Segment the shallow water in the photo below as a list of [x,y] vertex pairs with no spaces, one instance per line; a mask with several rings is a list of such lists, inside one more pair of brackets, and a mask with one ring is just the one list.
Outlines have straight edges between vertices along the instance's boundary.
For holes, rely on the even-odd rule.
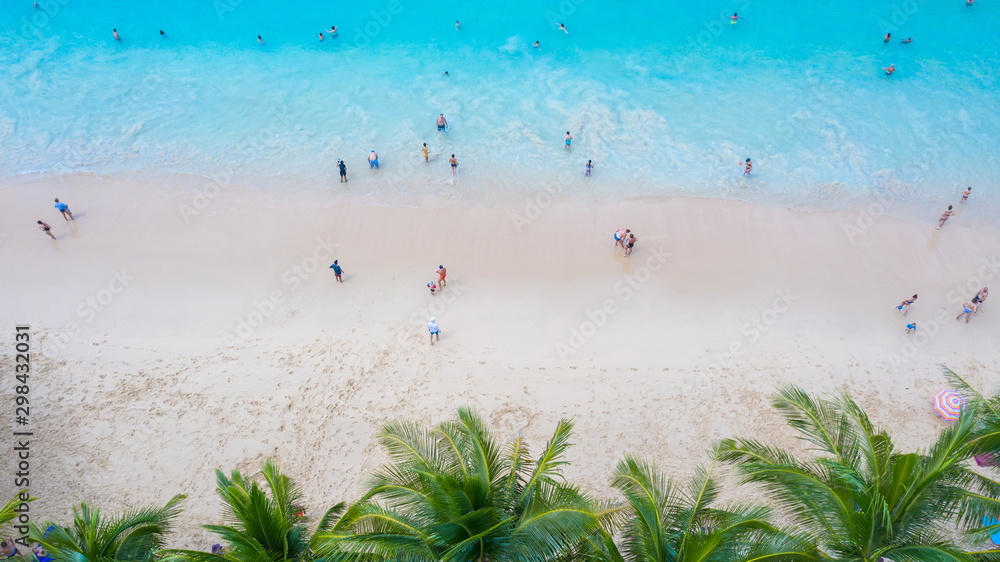
[[[995,204],[1000,122],[997,18],[1000,6],[983,0],[968,8],[963,0],[823,3],[756,0],[647,3],[595,0],[489,3],[368,0],[341,6],[310,0],[287,5],[257,0],[150,0],[146,2],[47,0],[36,10],[30,1],[5,2],[0,7],[0,175],[88,173],[158,176],[185,173],[250,183],[264,188],[347,189],[378,204],[407,204],[419,197],[509,203],[542,186],[584,199],[686,194],[813,208],[836,208],[874,195],[936,213],[968,184],[985,209]],[[343,188],[337,182],[336,159],[345,159],[352,182]],[[448,134],[435,133],[434,120],[442,111],[452,124]],[[365,158],[372,148],[380,153],[382,169],[370,172]],[[446,159],[454,152],[460,163],[458,180],[452,182]],[[739,163],[749,156],[756,164],[751,179],[742,178]],[[337,24],[339,36],[318,41],[318,31]],[[420,143],[427,142],[437,158],[424,165]],[[586,160],[595,160],[594,177],[582,177]],[[572,150],[562,148],[566,130],[574,135]],[[736,10],[746,19],[732,26],[727,18]],[[890,78],[879,68],[891,63],[899,70]],[[571,34],[554,29],[563,21]]]

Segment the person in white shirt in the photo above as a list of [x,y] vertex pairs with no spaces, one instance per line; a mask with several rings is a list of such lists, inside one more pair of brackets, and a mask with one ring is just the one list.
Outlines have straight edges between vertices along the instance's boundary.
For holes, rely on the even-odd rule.
[[430,337],[431,345],[433,345],[436,337],[439,342],[439,334],[440,330],[435,317],[431,317],[429,322],[427,326],[430,333]]

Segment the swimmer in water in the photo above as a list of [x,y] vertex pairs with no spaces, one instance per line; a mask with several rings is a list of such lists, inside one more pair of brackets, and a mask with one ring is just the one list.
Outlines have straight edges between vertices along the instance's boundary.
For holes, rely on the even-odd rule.
[[731,24],[735,25],[740,18],[738,17],[738,13],[735,13],[735,11],[732,17],[731,15]]
[[327,30],[324,30],[325,32],[330,34],[331,38],[337,35],[337,30],[336,26],[331,25],[331,28]]
[[446,119],[443,114],[440,114],[436,121],[437,129],[438,132],[446,132],[448,128],[448,123]]
[[324,35],[322,32],[318,34],[319,40],[320,41],[322,42],[324,39]]
[[458,30],[460,29],[460,22],[457,20],[456,19],[455,25],[455,29]]
[[537,40],[536,40],[533,45],[533,47],[540,50],[540,42]]
[[896,70],[894,66],[895,65],[891,63],[889,67],[882,67],[885,72],[887,76],[892,75],[895,71]]
[[113,29],[113,34],[114,38],[118,41],[122,41],[121,40],[118,33],[117,32],[117,28]]
[[449,72],[445,70],[444,75],[446,77],[450,76]]
[[567,35],[568,33],[568,31],[563,23],[559,23],[558,25],[560,30],[564,31]]
[[160,33],[161,38],[166,38],[165,32],[163,30],[159,30],[159,35]]
[[888,33],[884,36],[884,43],[888,43],[890,41],[891,37],[891,33],[892,32]]
[[745,176],[750,174],[752,170],[753,166],[753,165],[750,158],[747,158],[745,162],[740,164],[744,169],[743,174]]
[[901,43],[905,44],[913,42],[912,37],[908,37],[907,39],[901,40]]
[[971,7],[973,5],[974,1],[975,0],[967,0],[967,7]]
[[40,7],[38,3],[37,2],[33,2],[34,7],[37,9],[41,8]]
[[264,43],[261,36],[259,34],[257,37],[259,45],[260,44],[264,44]]

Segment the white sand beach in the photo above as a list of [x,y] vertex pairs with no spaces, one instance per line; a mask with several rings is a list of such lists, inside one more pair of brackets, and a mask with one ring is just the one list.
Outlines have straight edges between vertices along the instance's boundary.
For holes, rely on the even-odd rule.
[[[927,443],[946,423],[931,409],[931,396],[947,384],[938,367],[944,363],[984,390],[996,391],[1000,303],[989,301],[970,323],[955,320],[963,302],[1000,273],[1000,236],[995,228],[963,223],[963,208],[938,232],[936,216],[921,224],[878,215],[869,221],[864,210],[807,213],[718,200],[683,198],[588,204],[542,198],[536,208],[398,208],[357,205],[341,192],[269,194],[233,185],[198,200],[191,191],[130,180],[80,175],[25,181],[0,188],[0,251],[6,343],[0,345],[7,376],[12,378],[14,324],[30,324],[34,347],[31,397],[34,511],[53,517],[69,514],[70,506],[84,499],[108,510],[163,501],[186,492],[188,515],[171,539],[172,547],[208,548],[212,539],[193,522],[218,522],[213,469],[257,471],[265,457],[274,457],[305,490],[311,512],[358,496],[360,482],[383,458],[373,436],[386,421],[402,418],[437,423],[466,403],[480,408],[500,436],[523,432],[537,452],[561,416],[577,420],[567,475],[594,492],[606,493],[609,470],[624,451],[653,459],[679,477],[687,476],[716,439],[743,434],[789,446],[791,433],[767,404],[770,394],[782,383],[796,383],[813,392],[846,390],[892,431],[903,448]],[[639,239],[632,257],[624,260],[611,235],[619,227],[631,228]],[[440,263],[448,268],[448,285],[433,298],[426,288]],[[78,220],[68,224],[51,205],[54,196],[69,204]],[[441,342],[429,346],[426,322],[433,315],[441,326]],[[894,306],[915,292],[920,296],[904,321]],[[39,218],[54,226],[55,243],[34,228]],[[336,258],[346,271],[341,285],[328,267]],[[916,336],[903,334],[908,321],[918,322]],[[4,383],[4,403],[12,403],[10,382]]]

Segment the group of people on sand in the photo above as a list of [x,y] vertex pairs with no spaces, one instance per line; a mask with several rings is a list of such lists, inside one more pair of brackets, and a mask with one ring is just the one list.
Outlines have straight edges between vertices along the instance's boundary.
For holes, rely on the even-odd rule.
[[623,257],[630,257],[637,239],[630,229],[626,228],[620,228],[614,233],[615,247],[621,246],[623,249]]
[[[75,219],[71,211],[68,206],[57,198],[56,197],[54,207],[60,212],[64,219],[68,222],[71,220],[75,222]],[[52,231],[52,226],[41,220],[36,220],[40,230],[47,235],[53,240],[57,240]]]
[[[973,298],[963,304],[963,310],[956,318],[956,320],[961,319],[962,315],[966,317],[966,323],[968,323],[970,318],[976,315],[980,306],[986,299],[988,295],[988,287],[983,287]],[[913,296],[903,300],[897,307],[897,310],[901,311],[903,317],[905,317],[911,306],[917,299],[918,295],[914,294]],[[942,227],[954,213],[953,205],[949,205],[939,218],[939,223],[935,230],[940,230]],[[959,204],[964,204],[967,202],[973,187],[968,187],[962,192]],[[917,330],[917,323],[913,322],[906,324],[905,332],[907,335]]]
[[[953,205],[949,205],[947,209],[942,214],[939,219],[939,225],[935,228],[940,231],[942,227],[954,213]],[[972,190],[972,187],[967,187],[962,193],[962,195],[959,204],[964,204],[967,202]]]
[[[438,277],[437,283],[433,281],[426,283],[432,296],[436,296],[437,290],[443,290],[446,286],[447,270],[444,265],[440,265],[435,272]],[[431,317],[428,326],[432,346],[436,338],[439,342],[440,329],[436,322],[436,318]],[[339,260],[334,260],[333,264],[328,267],[333,270],[337,282],[343,283],[342,276],[344,272],[343,267],[339,264]]]

